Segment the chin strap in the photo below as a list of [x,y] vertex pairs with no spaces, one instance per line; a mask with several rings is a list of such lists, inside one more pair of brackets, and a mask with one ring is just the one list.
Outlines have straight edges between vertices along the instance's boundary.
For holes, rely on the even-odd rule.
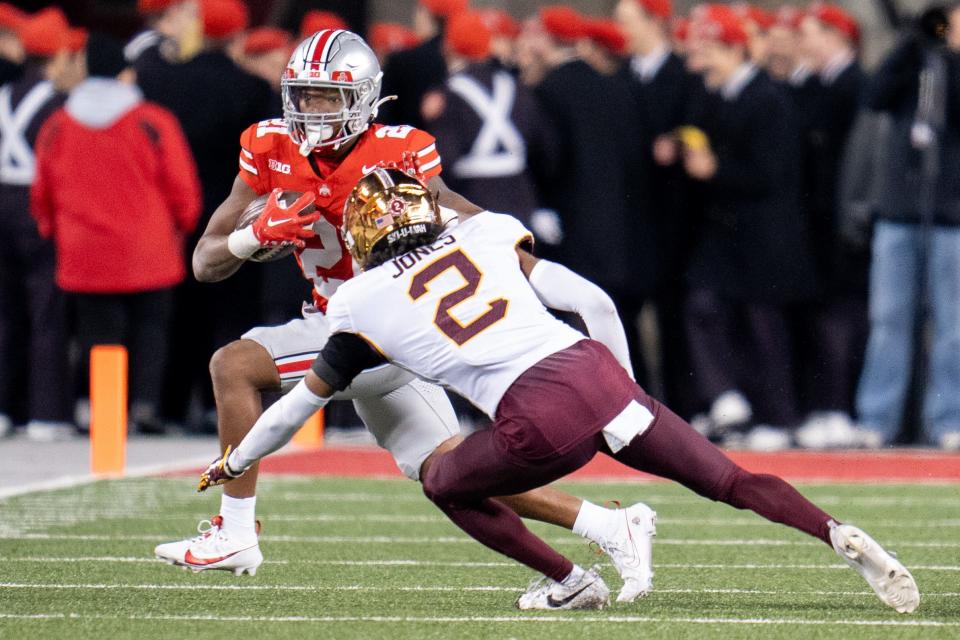
[[372,106],[371,111],[371,122],[376,119],[380,106],[387,102],[398,99],[398,95],[392,95],[380,99]]

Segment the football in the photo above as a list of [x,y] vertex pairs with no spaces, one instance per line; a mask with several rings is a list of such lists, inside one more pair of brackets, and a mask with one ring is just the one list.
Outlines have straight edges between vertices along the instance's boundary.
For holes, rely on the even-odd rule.
[[[295,251],[295,246],[291,242],[272,247],[264,247],[258,250],[247,259],[256,262],[271,262],[289,256]],[[268,193],[262,195],[251,202],[244,210],[238,219],[236,225],[236,229],[242,229],[252,224],[263,212],[270,194]],[[283,191],[278,200],[282,206],[290,207],[303,193],[294,191]],[[299,215],[305,215],[315,211],[316,206],[310,203]]]

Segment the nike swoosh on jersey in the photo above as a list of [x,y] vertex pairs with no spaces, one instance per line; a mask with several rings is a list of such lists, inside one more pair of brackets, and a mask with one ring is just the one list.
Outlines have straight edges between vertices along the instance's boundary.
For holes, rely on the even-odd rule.
[[286,218],[288,219],[274,220],[267,220],[266,225],[269,227],[274,227],[287,222],[293,220],[293,218]]
[[367,174],[378,168],[379,165],[375,165],[371,166],[363,165],[362,168],[362,172],[363,174]]
[[552,596],[548,594],[547,599],[547,604],[552,608],[560,608],[573,601],[576,597],[593,584],[592,581],[577,591],[566,597],[560,600],[555,600]]
[[226,555],[212,558],[196,558],[189,549],[187,551],[184,557],[184,562],[192,565],[205,566],[217,563],[227,559],[252,547],[247,547]]

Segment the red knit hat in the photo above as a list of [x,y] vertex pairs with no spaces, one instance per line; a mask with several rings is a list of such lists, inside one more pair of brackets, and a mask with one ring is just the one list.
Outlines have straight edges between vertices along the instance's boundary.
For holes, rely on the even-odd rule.
[[585,36],[585,19],[571,7],[555,5],[541,8],[539,12],[540,21],[547,33],[557,40],[564,43],[571,43]]
[[313,35],[315,33],[326,29],[335,30],[341,29],[348,30],[349,28],[345,21],[337,14],[329,11],[311,10],[304,14],[300,26],[300,36],[301,40]]
[[258,55],[270,52],[279,49],[286,49],[290,46],[292,37],[290,33],[284,30],[272,27],[261,27],[249,31],[244,40],[243,50],[246,55]]
[[615,22],[609,19],[586,19],[585,24],[586,36],[615,55],[624,55],[626,50],[626,41],[622,33]]
[[27,17],[26,13],[7,3],[0,3],[0,29],[4,29],[16,32],[18,31]]
[[226,39],[239,33],[247,28],[249,21],[248,6],[239,0],[202,0],[201,7],[203,22],[203,31],[205,36],[215,39]]
[[71,29],[63,12],[57,7],[50,7],[29,16],[22,21],[18,35],[27,54],[46,57],[55,55],[62,50],[74,52],[81,50],[85,46],[86,38],[85,31],[78,29]]
[[760,29],[765,31],[775,24],[775,19],[773,15],[754,5],[746,3],[739,3],[734,6],[734,10],[740,18],[742,22],[752,22]]
[[174,5],[184,1],[185,0],[138,0],[137,6],[140,14],[145,15],[157,14]]
[[420,5],[427,9],[432,14],[440,18],[449,19],[453,16],[466,10],[468,6],[468,0],[419,0]]
[[[733,11],[723,5],[708,5],[709,10],[696,17],[693,27],[699,37],[729,45],[747,45],[748,38],[739,18]],[[724,7],[724,9],[718,9],[714,7]]]
[[409,48],[418,45],[418,39],[415,33],[404,25],[397,23],[376,23],[369,28],[368,41],[372,49],[389,53]]
[[670,18],[673,11],[672,4],[672,0],[637,0],[641,7],[649,14],[653,16],[665,19]]
[[479,14],[471,11],[466,11],[457,14],[450,18],[446,26],[445,39],[445,45],[454,52],[473,61],[479,61],[489,57],[491,33]]
[[859,26],[856,20],[849,14],[841,8],[835,5],[819,2],[815,2],[808,8],[808,15],[812,16],[825,25],[839,31],[845,35],[855,43],[859,41]]
[[512,39],[517,37],[520,32],[520,27],[517,21],[508,13],[504,10],[500,9],[483,9],[477,11],[490,31],[492,35],[505,37]]

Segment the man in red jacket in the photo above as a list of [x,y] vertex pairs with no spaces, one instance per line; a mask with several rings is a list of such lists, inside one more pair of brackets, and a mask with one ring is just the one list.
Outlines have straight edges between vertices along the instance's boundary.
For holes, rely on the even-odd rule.
[[160,430],[156,417],[171,309],[171,288],[185,279],[184,237],[195,228],[200,210],[200,189],[196,168],[184,136],[174,116],[160,106],[145,101],[134,83],[135,73],[126,67],[121,45],[104,36],[91,34],[85,51],[88,77],[73,90],[64,107],[49,119],[39,133],[37,145],[37,177],[31,191],[31,208],[41,234],[54,240],[56,255],[56,281],[60,288],[73,295],[77,321],[77,333],[84,355],[97,343],[122,343],[130,349],[131,377],[131,421],[144,431]]

